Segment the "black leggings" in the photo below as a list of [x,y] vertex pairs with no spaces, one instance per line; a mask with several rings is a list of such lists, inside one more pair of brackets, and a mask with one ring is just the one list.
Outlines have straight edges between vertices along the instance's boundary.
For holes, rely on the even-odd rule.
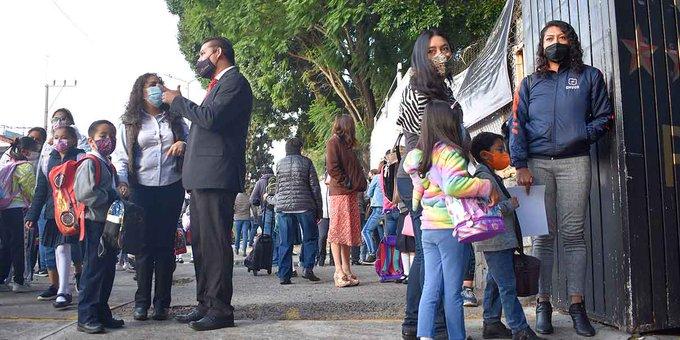
[[24,245],[23,208],[10,208],[2,211],[2,215],[0,219],[0,281],[4,282],[8,275],[11,267],[15,268],[13,274],[15,283],[23,285],[25,268]]

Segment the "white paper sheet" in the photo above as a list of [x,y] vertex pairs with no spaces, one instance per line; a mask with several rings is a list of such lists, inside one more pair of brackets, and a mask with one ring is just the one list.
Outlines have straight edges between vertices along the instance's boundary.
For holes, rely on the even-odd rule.
[[516,211],[521,227],[523,237],[546,235],[548,234],[548,228],[544,197],[545,193],[545,185],[532,186],[528,196],[524,186],[519,186],[507,188],[510,194],[518,199],[520,207]]

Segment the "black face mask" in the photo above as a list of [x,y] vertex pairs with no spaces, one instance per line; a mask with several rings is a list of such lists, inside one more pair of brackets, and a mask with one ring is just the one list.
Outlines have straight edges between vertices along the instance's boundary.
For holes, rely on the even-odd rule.
[[207,79],[211,79],[213,77],[215,69],[216,69],[216,65],[210,61],[209,57],[213,54],[211,53],[206,59],[199,61],[195,64],[196,69],[199,75],[200,76]]
[[570,53],[570,47],[571,46],[559,43],[554,44],[549,46],[545,48],[545,54],[547,59],[554,62],[559,63],[564,62],[562,61],[568,60]]

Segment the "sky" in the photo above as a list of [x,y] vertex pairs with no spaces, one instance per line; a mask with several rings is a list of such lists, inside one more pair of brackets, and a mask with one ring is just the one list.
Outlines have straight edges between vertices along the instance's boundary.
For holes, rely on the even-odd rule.
[[[107,119],[117,124],[126,104],[135,79],[146,71],[158,73],[170,89],[180,85],[184,96],[199,103],[206,93],[197,81],[190,82],[187,92],[187,83],[196,77],[181,53],[177,41],[177,18],[168,12],[165,1],[161,0],[24,0],[20,1],[3,1],[0,5],[0,52],[0,95],[4,99],[0,111],[0,125],[27,127],[43,125],[46,82],[71,85],[77,80],[76,87],[49,88],[49,115],[58,108],[63,107],[70,109],[80,130],[85,130],[93,120]],[[279,142],[273,153],[277,161],[282,155],[282,149]]]

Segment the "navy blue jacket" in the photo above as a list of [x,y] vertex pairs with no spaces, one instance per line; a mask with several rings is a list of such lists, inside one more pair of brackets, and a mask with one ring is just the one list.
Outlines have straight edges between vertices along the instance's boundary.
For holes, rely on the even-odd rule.
[[602,73],[596,68],[586,65],[580,74],[567,68],[560,69],[557,73],[551,72],[544,76],[535,73],[524,79],[520,85],[518,107],[510,122],[510,150],[512,165],[517,168],[527,168],[527,159],[535,157],[554,157],[561,158],[585,155],[589,154],[590,144],[595,142],[608,130],[613,111]]
[[[39,219],[39,216],[44,206],[45,210],[44,215],[44,219],[54,219],[54,204],[52,192],[52,188],[47,177],[43,171],[38,171],[38,176],[33,200],[25,216],[25,220],[35,222]],[[55,149],[50,153],[47,165],[47,173],[57,166],[62,164],[67,161],[72,160],[77,160],[78,155],[86,153],[84,150],[76,148],[71,148],[65,155],[62,161],[61,156]]]

